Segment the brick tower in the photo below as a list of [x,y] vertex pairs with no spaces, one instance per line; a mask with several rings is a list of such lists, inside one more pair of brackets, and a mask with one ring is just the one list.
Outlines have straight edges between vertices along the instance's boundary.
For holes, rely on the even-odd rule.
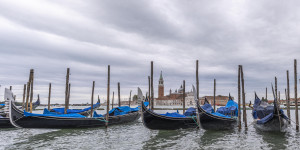
[[161,70],[160,77],[158,87],[158,98],[160,98],[164,96],[164,82],[162,74],[162,72]]

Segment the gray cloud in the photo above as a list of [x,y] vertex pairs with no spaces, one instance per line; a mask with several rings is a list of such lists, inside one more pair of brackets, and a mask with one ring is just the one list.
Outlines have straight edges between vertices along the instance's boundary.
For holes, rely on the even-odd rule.
[[[106,91],[107,65],[111,65],[111,77],[112,91],[116,92],[117,82],[121,82],[121,93],[123,98],[127,98],[131,89],[134,93],[139,85],[146,92],[148,82],[147,77],[150,73],[150,60],[154,61],[154,86],[156,89],[160,70],[163,70],[166,91],[180,87],[182,80],[186,80],[187,89],[191,89],[191,85],[195,83],[195,61],[199,59],[200,95],[211,95],[213,91],[213,79],[217,78],[217,94],[227,95],[230,91],[237,98],[237,71],[239,63],[244,66],[245,80],[248,101],[253,99],[253,92],[257,91],[262,97],[266,86],[270,89],[270,84],[274,81],[274,77],[278,76],[279,88],[284,98],[283,92],[286,85],[286,70],[290,70],[290,78],[293,78],[293,59],[297,59],[300,53],[299,37],[300,33],[299,22],[300,24],[299,2],[288,2],[267,0],[258,2],[248,1],[165,1],[139,1],[133,0],[121,2],[105,0],[107,1],[28,1],[24,2],[10,1],[0,2],[0,49],[1,55],[0,64],[1,72],[0,77],[1,91],[10,84],[20,100],[23,86],[27,82],[30,67],[35,69],[35,94],[40,93],[43,103],[46,103],[48,83],[53,83],[53,102],[62,103],[64,98],[64,89],[66,68],[71,67],[71,103],[90,102],[92,80],[96,80],[96,94],[100,94],[102,99],[106,97]],[[269,89],[269,98],[272,93]],[[1,97],[4,92],[0,92]]]

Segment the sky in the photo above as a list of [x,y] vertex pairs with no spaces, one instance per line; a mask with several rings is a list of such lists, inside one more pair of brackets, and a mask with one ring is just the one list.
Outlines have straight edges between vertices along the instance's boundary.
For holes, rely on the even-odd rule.
[[171,88],[174,92],[185,79],[187,92],[195,83],[195,70],[196,60],[199,60],[199,78],[200,96],[213,95],[213,80],[217,79],[217,95],[232,95],[237,98],[238,65],[243,65],[245,80],[246,101],[253,101],[255,90],[261,98],[265,95],[265,88],[268,87],[268,98],[272,98],[271,87],[276,75],[278,79],[278,88],[281,93],[281,98],[285,98],[284,91],[286,84],[286,71],[290,70],[291,97],[294,97],[294,69],[294,59],[299,59],[300,53],[300,1],[266,0],[257,1],[245,0],[191,0],[187,1],[173,0],[129,0],[123,1],[99,0],[63,0],[26,1],[10,0],[8,1],[0,1],[0,86],[0,98],[4,95],[4,88],[12,87],[18,101],[22,101],[23,86],[28,81],[30,69],[34,69],[34,96],[40,95],[42,103],[47,103],[48,91],[48,84],[52,83],[51,103],[64,103],[65,83],[67,67],[71,70],[70,80],[71,86],[70,103],[90,103],[92,90],[92,82],[96,81],[95,96],[99,95],[102,100],[106,100],[107,74],[107,65],[111,66],[111,91],[117,92],[117,82],[121,83],[121,100],[127,100],[131,89],[133,94],[137,94],[137,87],[141,87],[145,95],[148,85],[148,77],[150,73],[150,62],[154,61],[154,93],[157,98],[157,88],[160,71],[162,71],[165,83],[165,95]]

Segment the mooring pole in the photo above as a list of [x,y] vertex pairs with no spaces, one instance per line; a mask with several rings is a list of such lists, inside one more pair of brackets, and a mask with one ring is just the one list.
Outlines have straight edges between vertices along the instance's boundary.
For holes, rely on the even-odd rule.
[[31,76],[31,82],[30,87],[31,85],[30,92],[30,113],[32,113],[32,107],[33,93],[33,87],[34,75],[34,71],[35,70],[31,69],[31,73],[32,71]]
[[25,106],[25,102],[26,88],[26,84],[24,84],[23,93],[23,98],[22,105],[22,109],[23,111]]
[[241,87],[240,83],[241,71],[241,65],[239,65],[238,74],[238,128],[241,129]]
[[216,101],[215,103],[216,90],[216,79],[214,79],[214,95],[213,99],[214,103],[214,111],[216,111],[216,103],[215,105]]
[[153,82],[153,61],[151,61],[151,110],[155,109],[154,108],[154,95]]
[[197,96],[196,108],[197,110],[197,122],[199,130],[200,128],[200,117],[199,110],[197,108],[198,105],[197,104],[201,105],[201,102],[199,100],[199,82],[198,69],[199,65],[198,67],[198,60],[196,60],[196,86],[197,90],[196,88],[197,94],[196,92]]
[[118,82],[118,106],[121,107],[120,93],[120,82]]
[[[30,87],[30,78],[28,83],[27,81],[27,91],[26,98],[25,111],[28,112],[29,99]],[[30,76],[31,78],[31,75]]]
[[51,91],[51,83],[49,83],[49,87],[48,100],[48,110],[50,110],[50,105]]
[[244,82],[244,76],[243,71],[243,67],[241,64],[241,74],[242,88],[242,94],[243,108],[243,119],[245,127],[246,129],[247,127],[247,121],[246,106],[245,97]]
[[[290,77],[288,69],[286,72],[287,80],[287,94],[286,92],[287,96],[287,112],[288,118],[291,118],[291,114],[290,99]],[[289,124],[291,124],[291,120],[289,120]]]
[[93,81],[92,91],[91,100],[91,112],[90,116],[92,119],[93,115],[93,107],[94,93],[95,81]]
[[[198,60],[196,60],[196,86],[197,90],[196,88],[197,92],[197,99],[199,102],[199,82],[198,69],[199,68],[198,64]],[[201,101],[200,104],[201,106]]]
[[107,105],[106,112],[107,110],[106,117],[106,129],[108,127],[109,117],[109,101],[110,87],[110,65],[108,65],[108,73],[107,88]]
[[113,90],[112,102],[112,110],[114,107],[114,92]]
[[71,84],[70,82],[68,88],[68,92],[67,105],[67,109],[69,109],[70,96],[70,92]]
[[130,94],[129,101],[129,108],[130,106],[131,100],[131,96],[132,90],[130,90]]
[[10,91],[12,91],[12,86],[10,86]]
[[67,114],[68,105],[68,101],[69,87],[69,80],[70,68],[67,68],[66,82],[65,97],[65,105],[64,114]]
[[267,86],[266,89],[266,101],[268,99],[267,96]]
[[277,101],[278,102],[277,88],[277,77],[275,77],[275,98]]
[[183,115],[185,112],[185,80],[183,80],[183,96],[182,94],[183,98]]
[[299,131],[299,122],[298,109],[298,105],[297,90],[297,61],[298,60],[294,59],[294,84],[295,88],[294,86],[295,93],[294,91],[295,95],[295,108],[296,124],[296,130]]
[[151,89],[151,83],[150,76],[148,76],[148,96],[149,108],[151,108],[151,102],[150,104],[151,100],[151,95],[150,97]]

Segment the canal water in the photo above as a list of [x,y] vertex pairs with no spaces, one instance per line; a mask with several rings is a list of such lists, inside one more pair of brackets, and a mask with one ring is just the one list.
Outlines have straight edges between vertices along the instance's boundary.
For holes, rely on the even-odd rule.
[[[150,130],[144,127],[141,119],[136,122],[122,125],[111,126],[107,129],[103,128],[77,129],[0,129],[0,149],[73,149],[86,149],[90,150],[95,149],[121,149],[125,150],[134,149],[300,149],[300,133],[295,131],[295,123],[284,133],[279,132],[275,133],[269,132],[262,132],[258,131],[251,125],[252,119],[250,116],[251,111],[247,110],[249,128],[246,130],[238,131],[237,129],[232,131],[206,131],[202,129],[183,129],[172,131],[160,130],[162,131]],[[295,120],[295,111],[291,109],[292,120]],[[156,111],[162,113],[167,111]],[[98,113],[104,112],[103,110]]]

